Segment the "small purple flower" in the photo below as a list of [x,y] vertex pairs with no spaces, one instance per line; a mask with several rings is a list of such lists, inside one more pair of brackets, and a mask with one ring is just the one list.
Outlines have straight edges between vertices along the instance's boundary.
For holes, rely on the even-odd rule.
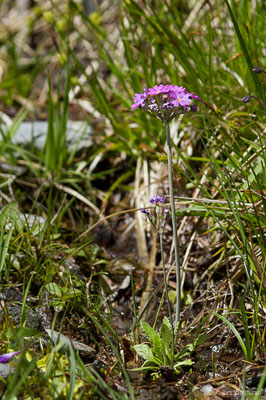
[[176,93],[187,93],[185,88],[180,86],[174,85],[170,85],[168,86],[172,89],[170,90]]
[[162,203],[166,200],[166,196],[160,197],[162,196],[156,195],[151,199],[150,198],[150,203],[158,205],[161,203]]
[[171,96],[173,100],[171,102],[174,107],[178,107],[180,105],[185,107],[190,105],[191,102],[190,95],[189,93],[179,92],[173,92],[173,93]]
[[133,110],[140,107],[144,107],[145,105],[145,101],[148,95],[147,92],[146,88],[143,88],[144,92],[136,93],[133,98],[134,99],[134,103],[131,107],[131,110]]
[[5,363],[9,362],[12,357],[20,353],[21,351],[22,350],[14,352],[13,352],[0,355],[0,363]]
[[161,93],[163,94],[168,93],[170,89],[169,86],[171,85],[164,85],[160,84],[162,85],[156,85],[152,88],[149,88],[148,93],[148,95],[152,96],[161,94]]

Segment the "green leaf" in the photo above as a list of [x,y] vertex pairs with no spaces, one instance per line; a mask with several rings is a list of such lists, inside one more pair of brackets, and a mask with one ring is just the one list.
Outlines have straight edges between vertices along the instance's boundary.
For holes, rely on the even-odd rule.
[[75,386],[76,380],[76,363],[75,354],[72,346],[69,347],[70,353],[70,358],[69,356],[70,364],[70,372],[69,389],[67,395],[67,400],[72,400],[74,397]]
[[176,291],[174,290],[169,290],[168,295],[169,300],[174,304],[176,303]]
[[14,135],[21,124],[25,118],[28,112],[29,111],[23,108],[21,109],[20,109],[14,118],[12,123],[8,128],[8,132],[7,130],[5,139],[7,140],[11,140]]
[[158,332],[153,328],[146,322],[145,321],[141,321],[141,327],[146,334],[150,339],[152,341],[153,349],[153,354],[158,357],[162,364],[163,362],[163,345],[162,340]]
[[24,327],[19,327],[15,328],[13,326],[11,330],[11,328],[9,328],[5,331],[7,337],[14,337],[14,332],[16,335],[16,336],[21,338],[28,337],[37,337],[42,335],[42,332],[39,331],[32,328]]
[[53,306],[55,311],[58,312],[62,311],[65,305],[64,301],[60,300],[53,300],[52,304]]
[[141,367],[132,369],[132,371],[151,371],[149,372],[153,371],[157,371],[160,367],[160,365],[155,365],[155,363],[151,361],[147,360],[146,360]]
[[238,340],[244,354],[245,358],[249,361],[251,361],[251,359],[249,359],[249,356],[247,348],[244,341],[243,340],[241,336],[233,324],[229,321],[222,315],[216,314],[218,313],[214,313],[212,314],[223,320],[233,332]]
[[46,289],[48,290],[50,294],[58,297],[62,297],[62,291],[60,287],[60,286],[55,283],[49,283],[45,285]]
[[158,358],[163,366],[164,362],[164,349],[161,337],[160,338],[159,334],[158,334],[154,336],[153,341],[153,348],[152,350],[155,357],[159,357]]
[[170,322],[166,316],[165,316],[163,320],[163,322],[160,329],[160,333],[165,352],[170,359],[170,343],[172,335],[171,326]]
[[247,313],[245,307],[244,302],[241,295],[239,293],[238,299],[239,297],[239,306],[241,313],[242,317],[242,321],[244,329],[245,338],[248,357],[249,360],[252,360],[252,352],[251,343],[250,338],[251,340],[251,336],[248,325],[248,320]]
[[134,345],[133,347],[137,354],[144,359],[147,360],[154,362],[156,364],[161,365],[160,361],[155,357],[153,353],[151,348],[147,345],[144,344]]
[[16,333],[18,337],[37,337],[42,335],[42,332],[39,331],[35,329],[26,327],[20,327],[16,329]]
[[152,341],[153,341],[154,337],[159,334],[155,331],[155,329],[151,327],[148,323],[142,320],[140,324],[142,329],[150,339]]
[[174,356],[174,360],[178,360],[183,358],[189,355],[190,355],[190,353],[194,350],[195,346],[194,344],[190,343],[188,344],[180,351]]
[[177,362],[174,366],[174,368],[177,368],[184,365],[188,366],[193,365],[193,361],[191,359],[187,359],[182,361]]
[[196,338],[193,343],[194,348],[195,350],[195,347],[200,345],[204,343],[205,343],[206,339],[206,334],[204,333],[202,334],[201,334],[197,337]]
[[82,294],[81,290],[74,288],[70,288],[64,287],[66,288],[60,288],[62,293],[63,297],[64,300],[70,298],[76,297],[81,295]]
[[[14,227],[15,225],[20,232],[22,222],[18,215],[18,210],[16,202],[12,202],[3,208],[0,214],[0,273],[4,267],[6,259],[8,255],[9,244],[12,236]],[[7,232],[5,235],[5,230]]]
[[237,36],[247,64],[252,78],[253,80],[258,93],[260,94],[262,99],[264,98],[264,95],[262,87],[256,74],[252,72],[253,65],[249,54],[243,37],[240,30],[237,22],[231,7],[228,1],[229,0],[225,0],[226,5],[228,9],[230,16],[234,26],[235,31]]
[[11,202],[2,209],[0,216],[0,230],[5,229],[7,224],[9,223],[13,223],[16,228],[19,232],[22,232],[24,225],[24,224],[19,216],[18,211],[18,207],[16,203],[15,202]]

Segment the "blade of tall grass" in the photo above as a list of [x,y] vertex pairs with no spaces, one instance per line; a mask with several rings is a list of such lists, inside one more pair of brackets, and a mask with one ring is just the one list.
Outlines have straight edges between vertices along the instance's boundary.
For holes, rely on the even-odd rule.
[[[248,240],[246,236],[245,230],[236,201],[235,191],[233,190],[231,177],[226,170],[222,170],[219,166],[215,161],[215,157],[211,155],[212,151],[211,147],[207,148],[205,144],[204,145],[206,150],[209,155],[214,172],[215,170],[216,177],[219,181],[221,189],[220,190],[221,195],[226,199],[235,219],[237,228],[241,236],[242,242],[241,246],[244,250],[242,252],[240,248],[227,232],[225,232],[227,236],[230,240],[233,245],[238,251],[243,263],[248,280],[253,299],[254,299],[254,292],[253,283],[251,277],[252,270],[250,270],[250,266],[249,261],[251,261],[248,257]],[[230,187],[228,191],[226,186]],[[217,144],[218,149],[220,144]]]
[[208,61],[209,67],[209,76],[210,86],[213,87],[213,32],[211,24],[211,20],[209,19],[208,18],[208,23],[207,25],[209,37],[209,63]]
[[56,344],[51,351],[47,360],[44,376],[44,378],[48,380],[49,378],[53,373],[53,368],[54,370],[56,366],[56,362],[55,358],[57,354],[65,345],[65,343],[63,342],[58,342],[60,343]]
[[[0,240],[0,273],[2,273],[3,268],[4,270],[5,263],[8,253],[9,245],[12,235],[14,227],[14,223],[12,222],[9,230],[6,236],[7,237],[4,237],[4,233],[1,233]],[[4,274],[6,280],[7,277],[7,271],[3,271],[5,272]]]
[[[15,227],[20,233],[23,228],[23,224],[18,215],[18,210],[16,202],[11,202],[2,209],[0,216],[0,275],[4,268],[7,256],[8,256],[9,247],[13,232]],[[5,280],[8,276],[8,270],[4,270]],[[8,224],[10,225],[7,232],[6,232]]]
[[244,327],[245,340],[247,351],[248,358],[251,360],[253,357],[253,353],[254,347],[253,349],[254,343],[254,332],[253,334],[252,341],[252,345],[250,340],[251,336],[248,326],[249,325],[248,322],[247,314],[243,300],[241,295],[238,296],[239,302],[239,306],[241,313],[242,318],[242,322]]
[[69,389],[67,395],[66,400],[72,400],[74,397],[75,386],[76,378],[76,361],[74,351],[72,346],[69,347],[70,355],[69,359],[70,361],[70,372]]
[[253,68],[252,62],[247,49],[244,39],[242,35],[238,24],[228,0],[225,0],[226,5],[231,19],[233,23],[236,34],[245,57],[246,62],[255,85],[257,92],[263,100],[264,102],[264,108],[265,106],[265,97],[264,92],[256,74],[254,74],[252,70]]
[[131,384],[130,379],[130,378],[122,360],[118,350],[102,326],[97,320],[86,308],[82,306],[82,309],[87,316],[91,319],[93,323],[99,330],[102,333],[106,340],[108,344],[111,348],[115,355],[120,365],[122,372],[127,383],[128,388],[131,400],[134,400],[135,396],[134,395],[134,390]]
[[16,367],[8,384],[6,391],[4,395],[5,400],[12,400],[17,397],[16,396],[18,392],[31,373],[36,367],[37,358],[35,358],[29,362],[26,362],[25,357],[25,352],[22,352],[19,357],[17,361]]
[[25,118],[27,116],[28,112],[25,108],[21,108],[16,115],[13,120],[11,125],[8,127],[6,131],[5,132],[2,128],[1,131],[2,137],[5,143],[6,142],[10,142],[16,132],[18,128]]
[[232,331],[236,337],[241,347],[245,357],[247,361],[252,361],[252,359],[250,359],[250,354],[249,356],[248,350],[241,336],[233,324],[226,318],[222,315],[215,313],[212,314],[214,315],[225,322]]
[[110,396],[112,400],[127,400],[128,396],[124,393],[124,394],[117,393],[111,386],[107,384],[100,374],[96,373],[98,372],[92,368],[88,369],[86,368],[79,355],[79,354],[76,355],[78,363],[80,367],[85,376],[96,385],[97,389],[97,393],[101,396],[101,399],[105,400],[109,400]]
[[260,396],[262,391],[265,386],[266,378],[266,367],[265,367],[262,375],[256,390],[255,397],[254,395],[253,400],[258,400],[260,399],[259,395]]
[[67,152],[66,145],[66,131],[67,127],[68,105],[68,98],[70,87],[70,74],[69,61],[67,61],[66,72],[64,96],[62,104],[60,99],[61,79],[59,78],[57,89],[57,101],[55,105],[54,104],[52,96],[52,90],[51,79],[48,80],[49,86],[48,123],[48,128],[46,140],[44,148],[44,157],[46,169],[52,173],[56,172],[57,176],[61,176],[61,170],[65,160]]
[[[31,285],[34,274],[32,274],[29,279],[27,283],[26,282],[26,275],[25,275],[23,283],[23,297],[21,313],[20,324],[23,328],[25,326],[27,321],[26,318],[26,310],[28,295]],[[28,280],[28,277],[27,278]]]

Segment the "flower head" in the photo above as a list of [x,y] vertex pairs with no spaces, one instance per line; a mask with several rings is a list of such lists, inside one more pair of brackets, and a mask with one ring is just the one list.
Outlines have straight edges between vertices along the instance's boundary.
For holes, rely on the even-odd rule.
[[166,200],[166,196],[160,197],[162,196],[156,195],[151,199],[150,198],[150,203],[158,205],[162,203]]
[[148,89],[144,88],[142,92],[134,94],[134,103],[131,107],[131,111],[137,108],[143,108],[143,110],[167,124],[175,117],[178,115],[186,113],[189,111],[197,111],[196,105],[192,104],[192,99],[199,100],[199,97],[191,93],[187,92],[185,88],[180,86],[172,85],[166,85],[160,84]]
[[148,219],[152,222],[153,218],[151,214],[150,210],[143,208],[141,210],[142,213],[147,215]]

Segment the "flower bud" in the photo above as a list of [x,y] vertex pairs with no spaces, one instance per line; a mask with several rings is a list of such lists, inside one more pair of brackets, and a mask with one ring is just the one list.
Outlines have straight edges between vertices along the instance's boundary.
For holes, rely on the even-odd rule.
[[251,99],[251,96],[247,96],[245,97],[241,100],[245,103],[249,103]]
[[192,104],[191,103],[190,109],[193,113],[194,112],[198,111],[198,107],[196,105]]
[[265,69],[264,71],[261,67],[255,67],[251,70],[255,73],[266,73]]
[[149,210],[144,208],[142,208],[141,211],[142,213],[147,215],[148,218],[151,222],[153,220],[152,216]]
[[167,219],[168,218],[170,213],[169,209],[165,209],[164,212],[164,218]]

